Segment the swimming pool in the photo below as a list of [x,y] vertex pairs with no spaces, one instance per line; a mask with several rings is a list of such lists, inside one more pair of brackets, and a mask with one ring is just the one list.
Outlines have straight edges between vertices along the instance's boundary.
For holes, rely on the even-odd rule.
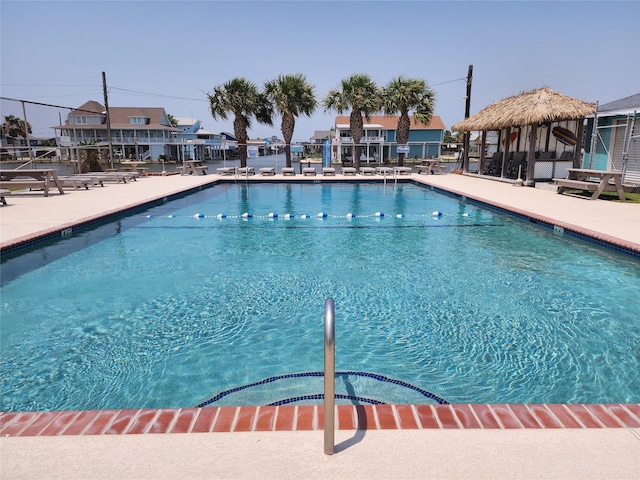
[[326,296],[336,301],[336,369],[342,371],[371,373],[375,376],[339,375],[336,391],[392,403],[430,402],[413,390],[377,379],[383,377],[404,382],[452,403],[630,403],[639,401],[639,267],[635,259],[552,233],[536,226],[415,185],[341,185],[325,184],[219,185],[2,263],[2,410],[182,407],[198,405],[237,387],[275,379],[225,396],[215,405],[266,403],[321,391],[318,376],[289,376],[323,369],[322,316]]

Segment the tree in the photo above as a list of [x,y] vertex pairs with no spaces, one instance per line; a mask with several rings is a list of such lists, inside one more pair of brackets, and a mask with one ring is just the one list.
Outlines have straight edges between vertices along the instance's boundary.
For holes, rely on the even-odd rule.
[[[0,129],[1,135],[7,139],[7,144],[15,145],[15,138],[27,138],[27,130],[30,135],[32,132],[32,128],[29,122],[27,122],[13,115],[5,116],[5,122],[0,125]],[[14,158],[18,158],[14,149],[13,154]]]
[[314,92],[314,86],[308,83],[305,76],[300,74],[279,75],[275,80],[268,81],[265,84],[264,92],[267,98],[282,117],[281,129],[285,143],[286,166],[291,168],[291,152],[290,148],[295,126],[295,118],[301,115],[311,116],[317,107],[317,102]]
[[461,143],[463,140],[463,132],[457,132],[453,135],[451,131],[445,130],[443,139],[443,143],[447,144],[452,143]]
[[178,121],[173,115],[169,114],[167,114],[167,118],[169,122],[172,127],[178,127]]
[[350,119],[350,128],[351,134],[354,144],[354,166],[359,170],[360,160],[360,142],[364,132],[363,123],[363,116],[368,121],[370,116],[380,110],[379,93],[378,89],[374,81],[366,74],[354,74],[349,77],[341,81],[339,88],[330,90],[327,95],[323,100],[325,111],[332,110],[342,113],[351,108]]
[[[413,110],[413,117],[415,122],[426,126],[430,121],[433,114],[435,102],[435,92],[429,88],[426,82],[421,79],[416,79],[400,76],[391,80],[387,86],[383,89],[382,98],[382,106],[385,114],[390,115],[400,114],[397,125],[396,140],[399,145],[406,145],[409,139],[410,125],[410,121],[409,112]],[[403,166],[405,153],[398,153],[398,165]]]
[[247,151],[248,131],[251,127],[252,120],[255,116],[257,122],[272,125],[272,118],[273,110],[265,95],[260,92],[255,84],[241,77],[237,77],[227,82],[215,87],[212,94],[207,94],[213,119],[227,120],[230,115],[234,116],[233,124],[235,136],[238,142],[241,167],[247,167]]
[[99,152],[97,148],[97,141],[91,141],[89,142],[81,142],[80,145],[83,151],[81,157],[79,168],[79,173],[84,173],[101,171],[103,170],[99,160]]

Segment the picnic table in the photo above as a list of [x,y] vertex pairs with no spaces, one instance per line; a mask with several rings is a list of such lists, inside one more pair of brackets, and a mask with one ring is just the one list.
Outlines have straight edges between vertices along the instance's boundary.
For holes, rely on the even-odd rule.
[[148,167],[144,167],[148,163],[145,161],[122,161],[120,164],[124,166],[123,170],[135,171],[139,172],[141,175],[145,173],[148,169]]
[[0,170],[0,188],[10,189],[13,188],[35,188],[44,190],[44,196],[48,197],[50,187],[56,187],[60,194],[64,194],[61,183],[59,182],[56,169],[15,169],[11,170]]
[[206,175],[206,171],[209,166],[203,165],[201,161],[193,160],[182,161],[183,163],[181,175],[188,175],[192,173],[195,175],[198,175],[198,172],[202,172],[203,175]]
[[554,183],[559,186],[558,191],[559,195],[568,189],[573,189],[587,191],[594,191],[590,200],[596,200],[603,191],[613,191],[617,192],[620,200],[625,202],[625,194],[622,182],[622,172],[605,171],[589,169],[569,168],[567,178],[565,179],[554,179]]
[[441,165],[441,161],[438,159],[422,159],[421,165],[415,166],[419,174],[435,174],[436,171],[441,174],[446,171],[446,167],[443,165]]

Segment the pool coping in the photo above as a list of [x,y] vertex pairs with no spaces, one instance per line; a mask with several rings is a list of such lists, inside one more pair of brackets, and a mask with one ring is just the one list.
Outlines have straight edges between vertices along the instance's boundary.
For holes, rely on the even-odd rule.
[[[305,405],[253,406],[189,408],[24,412],[0,412],[0,437],[33,437],[62,436],[213,433],[317,431],[324,428],[324,411],[322,406]],[[335,426],[337,430],[394,430],[451,429],[459,430],[478,429],[510,430],[519,429],[585,429],[640,428],[640,404],[497,404],[399,405],[382,404],[378,405],[339,405],[335,407]]]

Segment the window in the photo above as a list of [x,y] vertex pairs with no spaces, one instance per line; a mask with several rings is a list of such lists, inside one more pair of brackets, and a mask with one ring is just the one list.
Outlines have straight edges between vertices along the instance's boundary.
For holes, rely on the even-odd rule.
[[87,124],[98,125],[102,123],[102,121],[101,117],[97,116],[86,116],[78,115],[73,117],[73,123],[76,124]]
[[148,118],[144,117],[130,117],[130,124],[135,125],[144,125],[149,123]]

